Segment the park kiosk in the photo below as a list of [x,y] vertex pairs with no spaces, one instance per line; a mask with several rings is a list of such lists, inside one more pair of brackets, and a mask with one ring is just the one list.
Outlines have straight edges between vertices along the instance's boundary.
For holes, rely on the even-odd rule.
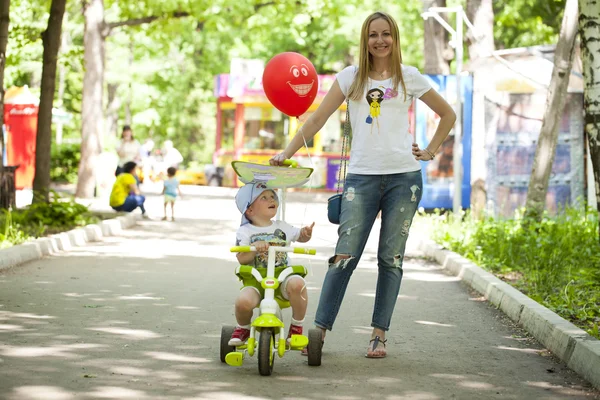
[[[474,74],[473,99],[473,136],[471,158],[472,172],[470,184],[473,192],[472,207],[482,212],[503,217],[512,217],[519,208],[525,206],[530,177],[539,135],[543,121],[548,91],[554,65],[555,45],[498,50],[471,63],[468,68]],[[583,77],[580,62],[575,61],[570,72],[565,104],[560,120],[556,153],[548,185],[545,209],[553,215],[566,205],[581,202],[587,196],[589,205],[595,203],[593,173],[584,131],[583,100]],[[577,50],[574,59],[580,59]]]
[[32,94],[27,86],[22,87],[12,87],[5,92],[4,107],[4,128],[6,151],[6,165],[16,169],[15,174],[15,188],[19,190],[32,187],[35,174],[36,139],[39,102],[38,98]]

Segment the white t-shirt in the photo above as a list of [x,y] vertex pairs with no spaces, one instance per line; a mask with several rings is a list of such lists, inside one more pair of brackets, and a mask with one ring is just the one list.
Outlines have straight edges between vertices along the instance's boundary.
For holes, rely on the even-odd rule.
[[123,152],[123,156],[119,156],[119,165],[122,166],[126,163],[130,161],[137,161],[140,157],[140,151],[141,147],[140,143],[136,140],[130,141],[125,141],[121,140],[118,148]]
[[[400,83],[396,93],[393,89],[393,82],[391,78],[384,80],[373,80],[369,78],[365,94],[359,101],[351,100],[349,106],[352,131],[352,137],[350,159],[348,169],[348,173],[371,175],[393,174],[420,170],[420,165],[412,154],[412,147],[413,139],[409,132],[408,110],[413,100],[420,97],[432,88],[429,82],[416,68],[402,65],[403,76],[407,92],[406,101]],[[343,94],[347,96],[351,85],[358,69],[354,66],[349,66],[336,75],[337,80]]]
[[[297,241],[300,235],[300,229],[290,225],[283,221],[273,221],[271,225],[267,227],[258,227],[248,223],[240,226],[236,234],[236,246],[248,246],[257,241],[265,241],[272,245],[279,246],[287,246],[292,242]],[[258,266],[267,267],[267,254],[258,254],[254,261],[254,266]],[[287,265],[287,253],[277,253],[276,266]]]

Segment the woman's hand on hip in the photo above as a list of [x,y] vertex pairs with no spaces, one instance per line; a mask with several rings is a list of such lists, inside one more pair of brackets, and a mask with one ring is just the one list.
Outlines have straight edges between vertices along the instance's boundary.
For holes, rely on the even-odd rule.
[[269,160],[269,164],[272,165],[278,166],[282,166],[284,161],[289,158],[285,155],[285,153],[284,152],[280,152]]
[[420,149],[418,144],[413,142],[412,147],[412,153],[416,160],[421,161],[431,161],[433,158],[432,153],[430,152],[426,149]]

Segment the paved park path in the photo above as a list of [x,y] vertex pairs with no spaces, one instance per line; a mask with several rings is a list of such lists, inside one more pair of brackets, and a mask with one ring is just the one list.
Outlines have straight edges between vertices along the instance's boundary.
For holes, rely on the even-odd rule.
[[[471,399],[600,399],[591,386],[558,362],[550,354],[483,299],[437,265],[421,257],[411,241],[404,267],[405,276],[388,339],[388,358],[376,360],[364,358],[369,336],[376,277],[377,225],[362,260],[351,281],[335,329],[327,335],[321,367],[310,367],[297,351],[276,360],[272,377],[259,377],[256,357],[246,359],[244,366],[235,369],[219,362],[219,340],[221,325],[234,323],[232,302],[240,286],[234,276],[235,258],[229,251],[240,217],[233,200],[233,190],[221,188],[185,188],[186,198],[178,204],[179,217],[176,222],[160,221],[162,210],[159,196],[149,196],[148,205],[151,218],[115,237],[26,264],[0,273],[0,397],[7,399],[283,399],[290,400],[321,399],[349,400],[370,399],[400,400]],[[322,195],[289,195],[286,221],[296,224],[316,223],[312,241],[307,244],[318,249],[316,257],[300,257],[310,269],[308,280],[310,301],[307,320],[312,322],[328,258],[332,253],[336,235],[335,227],[327,223]]]

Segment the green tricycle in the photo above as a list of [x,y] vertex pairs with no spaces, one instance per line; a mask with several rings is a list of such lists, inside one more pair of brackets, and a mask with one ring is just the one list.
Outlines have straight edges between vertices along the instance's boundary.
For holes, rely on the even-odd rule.
[[[322,334],[320,329],[310,329],[307,335],[292,335],[288,345],[286,340],[284,323],[282,321],[282,310],[291,306],[289,302],[277,296],[276,291],[285,278],[292,274],[306,275],[306,270],[302,265],[275,267],[276,253],[289,252],[296,254],[315,255],[317,250],[297,247],[279,246],[269,246],[267,268],[257,268],[247,265],[241,265],[236,268],[236,275],[245,281],[252,280],[264,289],[264,295],[259,306],[259,315],[252,321],[249,339],[241,346],[230,346],[228,343],[234,330],[234,326],[222,326],[220,342],[220,360],[232,366],[241,366],[246,354],[251,357],[257,354],[259,374],[266,376],[271,375],[276,355],[282,358],[287,351],[300,351],[306,347],[309,366],[321,366]],[[307,182],[312,172],[312,168],[298,168],[295,161],[287,160],[287,164],[293,168],[264,165],[238,161],[231,162],[233,167],[243,183],[262,181],[269,187],[280,189],[279,196],[281,200],[277,218],[283,220],[285,212],[285,188],[300,186]],[[256,251],[255,246],[237,246],[230,248],[232,253]]]

